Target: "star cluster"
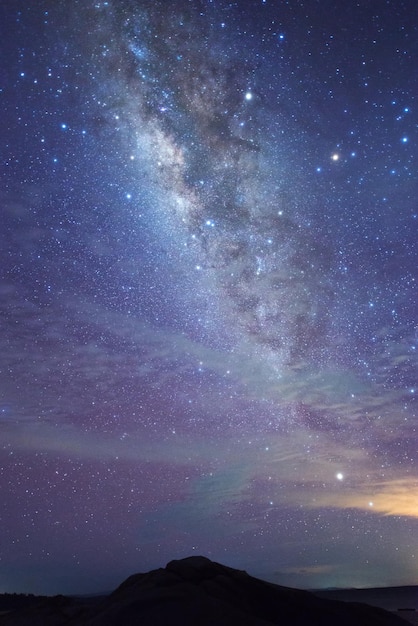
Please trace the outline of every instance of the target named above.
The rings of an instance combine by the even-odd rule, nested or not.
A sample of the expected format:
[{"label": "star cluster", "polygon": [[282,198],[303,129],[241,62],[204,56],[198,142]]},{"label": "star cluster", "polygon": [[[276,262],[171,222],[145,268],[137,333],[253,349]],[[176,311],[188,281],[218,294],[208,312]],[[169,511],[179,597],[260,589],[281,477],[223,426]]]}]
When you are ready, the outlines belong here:
[{"label": "star cluster", "polygon": [[330,2],[229,2],[225,0],[47,2],[6,4],[2,9],[4,70],[0,94],[4,113],[2,128],[1,333],[0,453],[3,537],[0,567],[0,591],[63,593],[103,591],[134,571],[144,571],[195,551],[274,582],[302,587],[416,584],[418,481],[416,415],[417,373],[417,116],[416,41],[418,25],[412,1],[337,6]]}]

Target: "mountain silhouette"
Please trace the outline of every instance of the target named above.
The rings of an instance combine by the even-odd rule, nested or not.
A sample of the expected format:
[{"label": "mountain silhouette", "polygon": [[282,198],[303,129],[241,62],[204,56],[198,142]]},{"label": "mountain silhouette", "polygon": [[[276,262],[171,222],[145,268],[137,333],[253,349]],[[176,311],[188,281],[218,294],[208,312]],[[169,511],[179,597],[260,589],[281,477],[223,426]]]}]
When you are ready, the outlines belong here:
[{"label": "mountain silhouette", "polygon": [[348,603],[321,598],[310,592],[280,586],[257,579],[244,572],[214,562],[202,556],[193,556],[184,559],[171,561],[165,567],[142,574],[132,575],[108,596],[94,599],[78,599],[61,596],[44,599],[36,606],[11,612],[0,617],[0,626],[189,626],[272,626],[355,626],[404,626],[407,622],[392,613],[364,604]]}]

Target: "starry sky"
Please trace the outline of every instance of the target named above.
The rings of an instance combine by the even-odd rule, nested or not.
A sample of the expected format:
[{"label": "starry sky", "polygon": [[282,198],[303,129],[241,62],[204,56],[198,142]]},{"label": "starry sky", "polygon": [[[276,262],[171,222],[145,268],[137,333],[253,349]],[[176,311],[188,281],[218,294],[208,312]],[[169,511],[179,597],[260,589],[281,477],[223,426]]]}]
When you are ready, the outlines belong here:
[{"label": "starry sky", "polygon": [[163,566],[171,559],[200,554],[275,583],[301,587],[418,585],[417,279],[418,255],[418,17],[415,0],[370,0],[344,3],[327,0],[107,0],[6,0],[0,5],[1,45],[0,414],[0,592],[83,593],[111,590],[130,574]]}]

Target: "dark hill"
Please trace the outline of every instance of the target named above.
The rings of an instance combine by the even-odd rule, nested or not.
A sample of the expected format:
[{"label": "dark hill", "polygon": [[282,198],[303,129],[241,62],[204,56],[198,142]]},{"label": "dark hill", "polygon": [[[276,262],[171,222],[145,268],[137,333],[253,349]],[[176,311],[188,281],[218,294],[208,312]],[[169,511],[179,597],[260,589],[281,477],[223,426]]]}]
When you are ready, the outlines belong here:
[{"label": "dark hill", "polygon": [[256,579],[243,572],[213,562],[203,557],[190,557],[182,560],[171,561],[166,567],[130,577],[111,594],[93,604],[60,596],[43,601],[36,607],[16,611],[0,618],[0,626],[123,626],[228,626],[267,626],[276,624],[282,626],[362,626],[405,626],[406,622],[400,618],[383,610],[362,604],[352,604],[320,598],[308,592],[279,586]]}]

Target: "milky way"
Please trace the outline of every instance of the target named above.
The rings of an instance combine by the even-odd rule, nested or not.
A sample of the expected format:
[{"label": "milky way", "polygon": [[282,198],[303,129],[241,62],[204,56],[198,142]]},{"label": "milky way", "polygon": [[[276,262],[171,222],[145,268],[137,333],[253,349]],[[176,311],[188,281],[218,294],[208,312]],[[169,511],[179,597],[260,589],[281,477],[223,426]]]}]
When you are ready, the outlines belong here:
[{"label": "milky way", "polygon": [[284,2],[138,1],[127,2],[44,2],[41,7],[11,6],[4,8],[5,47],[2,191],[1,276],[1,468],[3,544],[1,548],[0,591],[69,592],[100,591],[118,583],[125,576],[197,552],[275,582],[303,587],[416,584],[418,493],[416,414],[417,134],[416,29],[413,2],[345,8],[311,0],[296,8]]}]

